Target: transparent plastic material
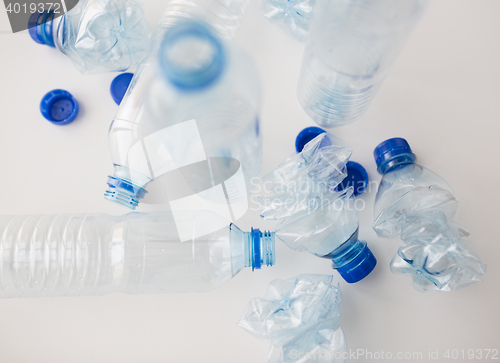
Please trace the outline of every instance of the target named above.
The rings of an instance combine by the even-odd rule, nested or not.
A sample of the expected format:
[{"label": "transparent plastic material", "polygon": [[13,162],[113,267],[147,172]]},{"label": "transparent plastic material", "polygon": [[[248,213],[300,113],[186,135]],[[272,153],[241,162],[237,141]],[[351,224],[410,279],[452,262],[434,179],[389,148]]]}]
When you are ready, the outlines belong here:
[{"label": "transparent plastic material", "polygon": [[270,21],[278,25],[287,33],[298,40],[303,41],[306,39],[309,32],[309,28],[316,0],[261,0],[261,8],[264,12],[264,16]]},{"label": "transparent plastic material", "polygon": [[266,219],[280,219],[304,212],[310,213],[320,208],[323,204],[327,204],[339,196],[335,189],[346,176],[346,165],[352,153],[351,149],[343,141],[328,133],[322,133],[306,144],[301,152],[293,155],[282,162],[275,170],[263,177],[264,194],[259,197],[260,212],[262,217]]},{"label": "transparent plastic material", "polygon": [[374,210],[375,221],[373,227],[379,236],[392,238],[400,237],[406,246],[400,248],[391,262],[391,271],[395,273],[407,273],[412,276],[415,289],[421,291],[435,290],[450,291],[465,287],[481,280],[486,268],[479,258],[462,239],[469,236],[469,232],[453,220],[458,207],[458,200],[452,189],[445,180],[429,170],[412,162],[414,159],[396,158],[396,160],[379,169],[384,174],[377,195]]},{"label": "transparent plastic material", "polygon": [[217,35],[222,38],[228,39],[232,39],[236,34],[246,13],[248,7],[251,0],[192,0],[188,1],[182,0],[169,0],[161,19],[159,27],[156,32],[162,38],[160,33],[164,33],[167,29],[173,26],[180,21],[185,21],[186,19],[197,20],[201,20],[209,24]]},{"label": "transparent plastic material", "polygon": [[147,54],[150,34],[149,28],[141,5],[133,0],[80,0],[76,6],[67,13],[42,26],[38,26],[36,31],[42,43],[54,46],[66,56],[81,73],[120,72],[132,69],[144,60]]},{"label": "transparent plastic material", "polygon": [[[191,213],[175,215],[175,220],[171,213],[165,212],[149,213],[131,213],[117,217],[104,214],[71,215],[5,216],[0,217],[0,298],[19,297],[68,296],[101,295],[114,292],[134,294],[148,293],[201,292],[217,288],[237,274],[244,267],[258,268],[262,265],[274,265],[274,234],[257,230],[243,232],[232,224],[208,234],[203,233],[211,223],[220,223],[217,214],[201,212],[196,216]],[[182,231],[201,236],[182,242],[179,237]]]},{"label": "transparent plastic material", "polygon": [[268,193],[259,197],[258,201],[262,217],[266,219],[281,219],[282,223],[276,232],[276,237],[282,241],[289,247],[298,251],[306,251],[319,257],[331,260],[334,267],[348,283],[358,282],[369,274],[376,265],[376,260],[364,241],[359,240],[358,235],[359,218],[352,196],[353,186],[337,193],[336,188],[346,176],[346,166],[352,151],[342,141],[327,133],[322,133],[306,144],[301,152],[287,159],[275,170],[263,178],[264,190]]},{"label": "transparent plastic material", "polygon": [[276,279],[270,283],[264,298],[254,298],[249,304],[238,325],[257,338],[269,340],[272,345],[267,359],[268,363],[287,362],[304,363],[308,362],[325,363],[342,363],[346,361],[347,353],[347,343],[343,332],[339,324],[341,313],[342,296],[339,287],[332,285],[333,276],[324,275],[301,275],[286,280]]},{"label": "transparent plastic material", "polygon": [[356,120],[366,111],[402,48],[411,30],[424,10],[427,0],[353,0],[349,1],[339,0],[317,0],[314,9],[314,13],[304,54],[298,88],[299,102],[310,117],[320,125],[326,127],[340,126]]},{"label": "transparent plastic material", "polygon": [[[260,100],[260,86],[257,72],[250,58],[235,45],[221,41],[207,24],[199,22],[181,22],[164,33],[162,43],[157,51],[134,77],[109,131],[109,146],[115,170],[106,198],[135,209],[144,194],[148,183],[167,173],[198,163],[210,163],[215,158],[225,158],[226,163],[219,163],[219,174],[227,176],[233,173],[234,164],[238,165],[238,176],[243,182],[233,184],[234,190],[228,193],[231,200],[246,200],[249,181],[260,173],[262,157],[262,141],[259,126]],[[212,168],[211,176],[215,179],[214,173]]]}]

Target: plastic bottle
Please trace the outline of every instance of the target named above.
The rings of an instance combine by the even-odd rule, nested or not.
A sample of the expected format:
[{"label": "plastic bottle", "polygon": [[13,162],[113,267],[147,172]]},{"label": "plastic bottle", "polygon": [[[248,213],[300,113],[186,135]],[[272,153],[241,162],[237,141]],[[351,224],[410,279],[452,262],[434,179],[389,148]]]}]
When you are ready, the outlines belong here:
[{"label": "plastic bottle", "polygon": [[[245,267],[260,268],[263,264],[270,266],[274,264],[274,233],[264,232],[254,229],[250,232],[243,232],[232,223],[215,232],[203,235],[208,223],[217,222],[221,218],[212,213],[200,212],[197,218],[191,213],[186,214],[184,220],[179,220],[180,213],[174,219],[169,212],[131,213],[117,217],[104,214],[76,214],[36,216],[0,216],[0,297],[82,296],[87,295],[101,295],[114,292],[122,292],[131,294],[148,293],[199,292],[215,289],[230,279]],[[181,230],[201,236],[181,242]]]},{"label": "plastic bottle", "polygon": [[261,0],[261,8],[264,12],[264,17],[270,21],[280,26],[285,32],[300,41],[304,41],[307,37],[314,7],[316,0]]},{"label": "plastic bottle", "polygon": [[340,287],[333,284],[333,275],[300,275],[286,280],[278,279],[272,281],[269,285],[264,298],[255,298],[250,301],[245,312],[238,323],[238,325],[259,339],[270,340],[271,346],[267,359],[267,363],[314,363],[344,363],[349,355],[345,336],[339,324],[342,308],[342,298]]},{"label": "plastic bottle", "polygon": [[[319,257],[331,260],[332,265],[347,282],[352,283],[358,282],[370,274],[376,265],[376,260],[365,241],[358,239],[359,216],[352,195],[355,189],[351,186],[339,192],[338,187],[347,176],[346,166],[352,151],[342,141],[318,128],[317,136],[305,144],[301,152],[287,159],[272,172],[263,178],[266,194],[261,195],[258,200],[262,217],[266,219],[283,219],[281,226],[276,232],[276,237],[282,241],[289,247],[298,251],[306,251]],[[296,145],[300,146],[306,137],[306,131],[298,136]],[[306,129],[308,135],[313,134],[315,130]]]},{"label": "plastic bottle", "polygon": [[391,68],[412,29],[425,7],[427,0],[353,0],[349,1],[339,0],[317,0],[303,59],[298,88],[299,102],[310,117],[320,125],[326,127],[340,126],[358,119],[366,110]]},{"label": "plastic bottle", "polygon": [[211,26],[214,32],[220,37],[226,39],[232,39],[236,34],[246,13],[251,0],[193,0],[189,1],[179,0],[170,0],[161,18],[159,27],[157,33],[162,39],[162,33],[180,21],[185,21],[186,19],[197,20],[202,20]]},{"label": "plastic bottle", "polygon": [[379,236],[391,238],[400,237],[407,246],[400,248],[390,264],[393,273],[408,273],[412,275],[415,289],[420,291],[435,290],[448,291],[458,289],[480,281],[486,267],[462,239],[469,236],[469,232],[453,220],[458,207],[458,199],[449,184],[441,177],[429,170],[415,163],[416,157],[406,140],[401,138],[393,138],[383,142],[375,148],[374,155],[379,173],[384,174],[378,190],[374,208],[375,221],[373,227]]},{"label": "plastic bottle", "polygon": [[109,188],[106,194],[106,198],[133,209],[138,205],[139,199],[145,195],[147,184],[160,176],[178,169],[217,158],[224,158],[228,162],[219,164],[219,174],[230,175],[235,162],[240,165],[238,173],[244,181],[229,192],[229,199],[246,199],[246,186],[251,178],[260,174],[262,155],[262,144],[259,126],[260,100],[260,87],[256,70],[248,56],[232,44],[225,43],[218,38],[207,24],[199,22],[181,22],[166,32],[156,56],[135,75],[109,131],[109,142],[115,173],[108,181]]},{"label": "plastic bottle", "polygon": [[135,67],[144,60],[147,54],[150,34],[149,28],[141,5],[133,0],[109,0],[105,1],[91,0],[80,0],[78,4],[67,13],[55,18],[53,12],[34,13],[30,18],[29,31],[32,39],[41,44],[45,44],[56,48],[69,58],[76,68],[82,73],[115,72],[122,72]]}]

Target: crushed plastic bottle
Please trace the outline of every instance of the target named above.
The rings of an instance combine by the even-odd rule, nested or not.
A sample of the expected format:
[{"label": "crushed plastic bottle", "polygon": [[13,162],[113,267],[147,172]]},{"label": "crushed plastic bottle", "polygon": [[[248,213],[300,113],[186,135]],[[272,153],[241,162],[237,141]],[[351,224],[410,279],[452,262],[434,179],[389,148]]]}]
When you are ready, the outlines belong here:
[{"label": "crushed plastic bottle", "polygon": [[276,279],[270,283],[264,298],[255,298],[249,302],[248,307],[238,323],[238,325],[257,338],[269,340],[272,345],[267,359],[267,363],[304,363],[308,362],[323,363],[342,363],[346,361],[347,353],[347,343],[340,325],[342,298],[340,288],[332,285],[333,276],[325,275],[300,275],[286,280]]},{"label": "crushed plastic bottle", "polygon": [[376,260],[366,243],[358,238],[359,217],[352,196],[354,190],[352,186],[338,192],[338,186],[347,175],[346,166],[352,151],[341,140],[323,131],[306,144],[301,152],[287,159],[275,170],[263,178],[264,191],[269,194],[259,196],[258,201],[262,217],[266,219],[278,219],[283,221],[276,232],[276,237],[282,241],[289,247],[298,251],[306,251],[319,257],[331,260],[332,265],[347,282],[352,283],[358,282],[370,274],[376,266]]},{"label": "crushed plastic bottle", "polygon": [[[242,232],[239,228],[213,213],[202,212],[171,215],[167,212],[131,213],[117,217],[104,214],[81,214],[18,216],[0,216],[0,298],[25,297],[101,295],[114,292],[134,294],[189,292],[202,292],[214,289],[225,283],[245,267],[257,268],[274,265],[274,234],[254,229],[250,232]],[[213,232],[212,224],[219,224],[221,228]]]},{"label": "crushed plastic bottle", "polygon": [[298,88],[298,98],[301,105],[311,118],[320,125],[326,127],[340,126],[355,121],[366,111],[401,50],[413,27],[424,10],[427,0],[317,0],[314,8],[314,12],[303,58]]},{"label": "crushed plastic bottle", "polygon": [[[207,179],[214,178],[212,187],[221,182],[215,174],[234,177],[227,189],[228,198],[235,201],[246,200],[249,181],[260,173],[262,154],[262,141],[259,127],[260,101],[260,86],[256,69],[250,58],[234,44],[222,42],[206,23],[188,21],[179,23],[166,32],[156,56],[135,75],[109,131],[109,144],[115,171],[108,181],[109,188],[105,195],[106,199],[134,209],[145,194],[147,184],[159,177],[201,163],[207,163],[211,171]],[[216,173],[212,159],[226,160],[219,163]],[[199,177],[196,172],[190,175]]]},{"label": "crushed plastic bottle", "polygon": [[458,208],[458,199],[449,184],[438,175],[415,163],[416,159],[407,141],[401,138],[393,138],[383,142],[375,148],[374,155],[379,173],[384,174],[378,190],[375,204],[373,228],[380,237],[394,238],[399,237],[407,245],[400,248],[391,262],[391,271],[398,274],[407,273],[412,276],[414,289],[422,292],[430,290],[452,291],[480,281],[487,267],[462,239],[471,234],[455,221],[454,217]]},{"label": "crushed plastic bottle", "polygon": [[261,0],[261,8],[264,12],[264,17],[273,23],[278,25],[287,33],[298,40],[303,41],[305,40],[309,32],[309,26],[312,18],[313,10],[316,0]]},{"label": "crushed plastic bottle", "polygon": [[133,0],[80,0],[76,6],[65,14],[55,18],[53,12],[34,13],[30,19],[30,27],[29,32],[33,40],[41,44],[45,44],[56,48],[66,56],[81,73],[122,72],[134,68],[144,60],[147,55],[150,33],[141,4]]}]

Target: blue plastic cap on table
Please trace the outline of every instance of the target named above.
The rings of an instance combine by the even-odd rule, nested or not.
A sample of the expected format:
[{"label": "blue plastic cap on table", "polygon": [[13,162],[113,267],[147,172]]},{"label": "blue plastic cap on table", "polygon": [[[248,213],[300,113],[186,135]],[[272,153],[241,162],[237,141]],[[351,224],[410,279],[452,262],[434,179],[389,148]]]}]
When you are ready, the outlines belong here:
[{"label": "blue plastic cap on table", "polygon": [[49,121],[56,125],[66,125],[72,122],[76,117],[78,113],[78,104],[75,98],[67,91],[60,89],[56,89],[47,93],[42,99],[40,105],[40,110],[43,116]]}]

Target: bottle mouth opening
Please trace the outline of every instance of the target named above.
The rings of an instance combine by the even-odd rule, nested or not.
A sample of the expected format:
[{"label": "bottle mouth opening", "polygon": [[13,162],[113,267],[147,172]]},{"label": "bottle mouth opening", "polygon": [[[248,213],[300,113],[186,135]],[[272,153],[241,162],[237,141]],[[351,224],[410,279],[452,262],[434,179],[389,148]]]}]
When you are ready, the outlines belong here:
[{"label": "bottle mouth opening", "polygon": [[160,53],[160,63],[167,78],[172,83],[179,88],[186,89],[196,89],[203,88],[213,83],[221,74],[224,68],[225,60],[224,50],[221,42],[208,27],[202,23],[194,22],[185,22],[175,26],[168,31],[162,43]]},{"label": "bottle mouth opening", "polygon": [[137,207],[139,203],[139,199],[143,198],[147,192],[144,188],[138,186],[124,179],[109,176],[107,184],[108,184],[108,189],[104,195],[105,199],[119,204],[124,206],[133,210]]}]

